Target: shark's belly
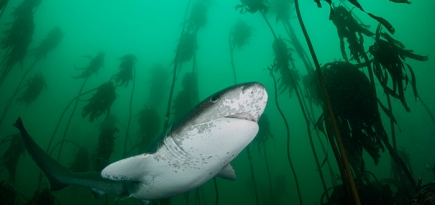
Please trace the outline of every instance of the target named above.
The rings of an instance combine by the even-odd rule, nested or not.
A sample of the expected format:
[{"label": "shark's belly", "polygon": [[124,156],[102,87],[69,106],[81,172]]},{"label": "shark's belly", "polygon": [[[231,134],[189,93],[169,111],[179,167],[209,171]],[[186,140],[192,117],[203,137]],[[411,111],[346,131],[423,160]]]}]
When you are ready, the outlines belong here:
[{"label": "shark's belly", "polygon": [[154,159],[152,171],[144,177],[138,191],[131,195],[136,198],[155,199],[166,198],[191,190],[200,186],[215,176],[241,152],[252,140],[258,131],[258,125],[253,122],[242,120],[225,118],[221,120],[207,123],[199,125],[182,136],[170,137],[165,138],[162,145],[157,152],[153,155]]}]

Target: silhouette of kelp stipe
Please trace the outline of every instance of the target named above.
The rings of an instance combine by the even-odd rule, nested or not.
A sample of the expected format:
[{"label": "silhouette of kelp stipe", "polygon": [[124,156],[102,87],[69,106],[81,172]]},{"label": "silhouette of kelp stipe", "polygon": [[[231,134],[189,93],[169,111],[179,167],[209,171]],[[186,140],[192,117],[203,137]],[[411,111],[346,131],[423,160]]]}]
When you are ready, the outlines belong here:
[{"label": "silhouette of kelp stipe", "polygon": [[1,160],[0,167],[4,167],[8,170],[9,174],[9,181],[15,184],[16,169],[19,159],[21,155],[24,155],[25,149],[23,144],[22,143],[19,132],[16,134],[10,135],[4,138],[0,143],[1,144],[8,142],[10,142],[8,147],[1,158],[0,159]]},{"label": "silhouette of kelp stipe", "polygon": [[104,59],[105,55],[104,53],[100,51],[95,57],[88,56],[84,56],[87,57],[92,60],[91,61],[88,66],[87,66],[83,68],[75,68],[78,70],[84,70],[81,75],[77,76],[73,76],[74,79],[85,78],[89,77],[90,75],[94,73],[97,74],[100,68],[103,67],[104,67]]},{"label": "silhouette of kelp stipe", "polygon": [[[411,112],[406,102],[404,92],[407,86],[410,81],[415,99],[418,100],[418,95],[416,85],[416,80],[414,72],[409,64],[402,62],[408,57],[420,61],[428,61],[428,56],[415,55],[412,50],[405,50],[403,44],[393,38],[386,33],[381,33],[381,25],[379,25],[376,34],[376,40],[374,45],[370,46],[369,51],[373,56],[374,58],[373,66],[374,72],[385,92],[395,98],[400,100],[406,111]],[[388,79],[391,79],[392,87],[389,87]],[[406,71],[408,69],[410,77]],[[382,36],[386,40],[381,39]]]},{"label": "silhouette of kelp stipe", "polygon": [[118,85],[116,86],[128,86],[128,83],[133,80],[133,70],[136,62],[136,58],[133,54],[129,54],[119,58],[121,60],[121,64],[119,66],[120,71],[112,76],[113,81]]},{"label": "silhouette of kelp stipe", "polygon": [[27,80],[27,83],[22,87],[26,87],[26,90],[22,92],[21,96],[17,97],[16,101],[21,104],[25,104],[27,106],[34,102],[41,93],[43,89],[47,87],[45,78],[44,77],[41,73],[37,73],[35,76]]},{"label": "silhouette of kelp stipe", "polygon": [[99,86],[96,93],[89,99],[87,100],[88,104],[83,107],[82,114],[83,119],[89,115],[89,121],[92,122],[97,118],[103,114],[105,113],[110,114],[110,108],[115,100],[116,98],[115,87],[113,83],[114,82],[108,82]]}]

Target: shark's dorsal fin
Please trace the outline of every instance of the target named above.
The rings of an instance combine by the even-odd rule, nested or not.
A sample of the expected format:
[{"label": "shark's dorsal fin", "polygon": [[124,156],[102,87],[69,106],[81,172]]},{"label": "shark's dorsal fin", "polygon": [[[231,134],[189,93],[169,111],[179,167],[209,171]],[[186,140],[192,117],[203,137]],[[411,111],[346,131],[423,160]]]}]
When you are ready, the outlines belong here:
[{"label": "shark's dorsal fin", "polygon": [[235,180],[236,178],[235,170],[234,169],[231,165],[232,164],[227,164],[216,176],[224,179],[231,180]]},{"label": "shark's dorsal fin", "polygon": [[116,162],[109,165],[102,170],[101,175],[102,177],[117,181],[121,180],[126,181],[139,181],[144,182],[144,175],[146,175],[147,171],[153,163],[154,159],[151,154],[143,154],[131,157]]}]

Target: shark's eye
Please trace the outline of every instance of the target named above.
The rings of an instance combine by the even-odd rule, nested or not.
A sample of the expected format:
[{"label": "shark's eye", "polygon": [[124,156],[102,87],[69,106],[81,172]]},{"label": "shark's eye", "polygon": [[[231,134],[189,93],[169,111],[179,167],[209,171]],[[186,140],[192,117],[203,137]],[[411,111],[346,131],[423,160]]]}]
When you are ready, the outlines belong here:
[{"label": "shark's eye", "polygon": [[219,96],[212,96],[210,99],[211,104],[212,103],[215,103],[219,100]]}]

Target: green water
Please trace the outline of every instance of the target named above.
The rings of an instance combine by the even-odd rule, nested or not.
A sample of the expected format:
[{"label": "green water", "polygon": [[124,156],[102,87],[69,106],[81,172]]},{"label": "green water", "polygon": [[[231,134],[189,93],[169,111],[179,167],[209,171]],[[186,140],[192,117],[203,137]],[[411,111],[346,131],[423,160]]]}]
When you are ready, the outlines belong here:
[{"label": "green water", "polygon": [[[45,77],[46,86],[36,100],[27,106],[13,101],[0,126],[0,140],[18,131],[12,126],[18,116],[22,118],[30,134],[43,149],[47,147],[62,113],[70,101],[77,96],[85,79],[72,79],[83,71],[74,69],[88,66],[90,61],[100,51],[104,52],[104,66],[96,73],[91,74],[84,85],[83,93],[107,82],[119,71],[120,57],[130,54],[136,55],[135,80],[126,86],[116,86],[116,98],[109,112],[117,117],[115,146],[110,158],[112,162],[123,158],[124,146],[129,119],[127,149],[131,149],[137,142],[139,130],[138,115],[145,106],[157,112],[160,123],[154,125],[162,133],[169,98],[177,47],[182,31],[194,30],[184,23],[187,5],[187,22],[195,1],[151,1],[129,0],[120,1],[84,0],[44,0],[33,12],[34,29],[28,51],[37,47],[55,25],[63,31],[63,37],[60,44],[34,65],[25,80],[40,73]],[[253,81],[262,82],[266,87],[270,96],[266,112],[274,138],[265,142],[270,178],[269,182],[263,146],[260,150],[254,141],[250,146],[256,191],[246,149],[231,163],[236,170],[237,180],[229,181],[218,178],[219,204],[300,204],[294,178],[287,159],[287,137],[285,125],[275,105],[274,84],[268,69],[274,62],[275,55],[272,48],[274,37],[260,12],[242,14],[234,8],[241,1],[219,0],[204,1],[205,25],[195,31],[197,48],[193,58],[178,65],[171,109],[177,103],[176,97],[183,89],[183,77],[194,70],[198,81],[187,91],[198,94],[187,100],[180,100],[187,110],[195,103],[217,91],[234,84],[229,45],[229,35],[233,26],[240,20],[252,27],[252,34],[246,46],[234,49],[234,64],[238,83]],[[429,61],[422,62],[407,58],[406,62],[412,67],[416,77],[419,96],[423,99],[431,112],[435,112],[434,82],[435,24],[435,1],[414,1],[410,4],[397,4],[387,1],[377,1],[359,0],[364,10],[388,20],[397,32],[392,36],[419,55],[429,55]],[[392,99],[394,115],[398,123],[396,128],[397,147],[402,148],[409,154],[414,177],[422,177],[424,184],[434,179],[433,173],[426,168],[425,164],[433,165],[435,160],[435,127],[429,115],[420,102],[415,101],[410,83],[404,93],[411,112],[406,112],[399,99]],[[298,179],[302,198],[304,204],[321,204],[320,199],[324,192],[314,159],[307,132],[307,127],[296,94],[287,90],[278,96],[281,108],[288,122],[290,133],[290,152]],[[320,64],[342,59],[337,29],[329,19],[329,5],[322,1],[323,8],[317,8],[314,1],[300,1],[300,7],[302,15]],[[74,103],[67,109],[52,143],[58,143],[64,135],[68,120],[72,116],[65,138],[87,149],[92,156],[98,148],[99,125],[104,121],[106,113],[91,122],[80,114],[92,94],[87,94],[80,98],[76,111],[72,113]],[[116,202],[116,196],[111,195],[97,199],[85,188],[70,186],[52,193],[63,204],[140,204],[135,198]],[[11,185],[29,200],[38,187],[39,169],[26,153],[21,156],[16,167],[15,183]],[[30,55],[15,64],[0,87],[0,110],[3,111],[24,73],[36,59]],[[185,195],[174,196],[170,204],[216,204],[215,184],[211,181],[190,192],[188,201]],[[306,75],[307,71],[302,60],[294,50],[282,22],[277,22],[273,12],[280,4],[272,1],[265,4],[270,7],[266,16],[277,36],[283,38],[290,49],[295,66],[300,75]],[[332,178],[327,165],[322,167],[327,188],[332,187],[332,183],[339,172],[329,144],[323,134],[316,137],[312,122],[309,128],[314,134],[314,145],[321,163],[326,155],[322,149],[319,140],[324,144],[333,173]],[[387,150],[381,154],[380,162],[376,165],[364,150],[365,167],[380,179],[390,177],[390,157]],[[22,1],[9,1],[0,20],[1,32],[9,30],[15,19],[11,14]],[[59,162],[68,167],[72,164],[79,149],[70,143],[64,143]],[[292,9],[289,20],[311,63],[311,57],[295,13]],[[368,26],[370,31],[375,32],[378,22],[355,8],[352,13]],[[386,105],[386,98],[378,80],[374,80],[378,98]],[[307,113],[314,115],[315,121],[322,114],[321,107],[314,105]],[[1,164],[0,180],[9,182],[9,171]],[[388,118],[381,112],[382,119],[387,135],[391,133]],[[366,52],[375,39],[364,36],[364,47]],[[7,150],[9,143],[2,143],[0,147],[0,155]],[[174,120],[176,111],[172,110],[168,121]],[[49,184],[44,178],[40,187],[45,188]],[[8,50],[3,48],[0,53],[6,58]],[[19,204],[24,204],[26,200],[20,197]],[[277,80],[283,80],[276,71]],[[129,155],[138,154],[136,149]],[[52,156],[57,157],[57,149]],[[90,169],[96,166],[91,162]],[[135,88],[131,99],[133,84]]]}]

